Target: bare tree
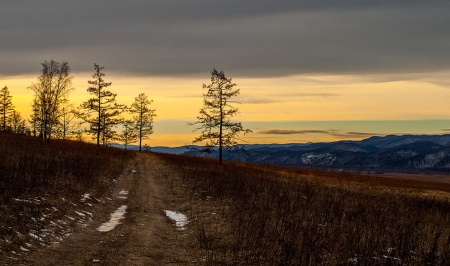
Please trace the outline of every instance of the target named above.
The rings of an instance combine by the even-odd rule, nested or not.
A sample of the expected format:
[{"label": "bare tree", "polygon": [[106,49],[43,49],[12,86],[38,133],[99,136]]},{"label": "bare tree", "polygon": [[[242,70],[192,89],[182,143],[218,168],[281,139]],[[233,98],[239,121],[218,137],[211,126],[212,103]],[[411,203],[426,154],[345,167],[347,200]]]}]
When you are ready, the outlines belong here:
[{"label": "bare tree", "polygon": [[229,100],[231,97],[236,96],[240,93],[240,89],[235,89],[236,84],[232,82],[232,78],[226,78],[224,72],[214,69],[211,73],[211,84],[207,85],[203,83],[203,88],[209,90],[204,95],[203,107],[200,111],[200,115],[197,117],[198,121],[194,123],[190,123],[190,125],[200,125],[193,131],[201,130],[201,135],[194,140],[193,143],[206,142],[205,147],[199,151],[211,153],[218,145],[219,153],[219,160],[222,164],[223,154],[222,156],[223,149],[230,151],[240,150],[245,152],[244,146],[237,143],[239,133],[247,134],[253,132],[248,129],[244,129],[241,123],[229,120],[238,113],[238,109],[229,104],[233,102]]},{"label": "bare tree", "polygon": [[12,97],[7,86],[6,86],[1,89],[0,90],[0,124],[1,122],[0,127],[2,131],[6,131],[7,129],[7,123],[8,125],[10,115],[14,112],[14,106],[12,103]]},{"label": "bare tree", "polygon": [[73,138],[75,141],[84,142],[84,138],[83,133],[84,131],[80,129],[79,129],[73,132]]},{"label": "bare tree", "polygon": [[75,121],[76,116],[76,112],[72,109],[72,105],[68,105],[63,107],[62,107],[59,121],[58,122],[54,131],[55,131],[55,135],[57,138],[64,139],[71,139],[76,134],[78,129],[82,126],[82,122],[78,121]]},{"label": "bare tree", "polygon": [[13,112],[11,115],[9,122],[10,126],[9,127],[11,131],[15,133],[26,134],[26,133],[28,130],[26,126],[25,121],[22,117],[20,113],[21,112],[14,111]]},{"label": "bare tree", "polygon": [[37,136],[41,127],[40,124],[40,113],[38,105],[36,98],[34,98],[33,101],[32,108],[32,112],[28,121],[30,123],[31,129],[31,134],[35,137]]},{"label": "bare tree", "polygon": [[150,109],[150,105],[153,101],[148,99],[148,98],[143,92],[136,97],[134,102],[131,106],[129,110],[130,113],[137,114],[132,118],[135,122],[138,135],[139,143],[139,151],[143,150],[142,149],[142,139],[149,138],[147,137],[153,133],[153,119],[156,115],[155,113],[155,109]]},{"label": "bare tree", "polygon": [[38,78],[38,82],[33,84],[29,87],[35,94],[33,104],[33,111],[36,116],[36,121],[39,126],[39,133],[43,140],[50,140],[54,128],[60,118],[63,105],[68,102],[68,96],[73,89],[72,84],[73,76],[70,76],[70,65],[66,62],[59,63],[52,60],[49,62],[45,61],[42,65],[42,73]]},{"label": "bare tree", "polygon": [[126,120],[122,122],[123,128],[121,132],[118,136],[118,140],[122,142],[125,147],[125,151],[126,150],[128,145],[135,142],[139,139],[137,128],[135,122],[131,120]]},{"label": "bare tree", "polygon": [[111,86],[111,82],[105,82],[103,78],[106,75],[101,71],[105,68],[95,64],[94,65],[95,71],[93,75],[93,80],[87,81],[91,85],[87,90],[93,97],[82,103],[77,114],[81,119],[88,123],[90,127],[87,133],[93,135],[96,140],[97,145],[100,145],[101,140],[104,145],[108,143],[109,140],[113,138],[114,133],[116,132],[111,129],[123,120],[118,116],[126,109],[125,105],[118,104],[116,101],[116,94],[106,89],[107,87]]}]

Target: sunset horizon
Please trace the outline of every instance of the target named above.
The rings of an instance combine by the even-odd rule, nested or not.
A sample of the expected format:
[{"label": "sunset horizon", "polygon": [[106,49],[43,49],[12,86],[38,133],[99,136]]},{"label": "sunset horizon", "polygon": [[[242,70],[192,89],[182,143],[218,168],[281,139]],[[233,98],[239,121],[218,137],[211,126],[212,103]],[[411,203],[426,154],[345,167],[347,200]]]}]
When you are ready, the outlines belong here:
[{"label": "sunset horizon", "polygon": [[[417,4],[379,2],[362,4],[352,1],[339,5],[328,0],[322,3],[284,2],[276,4],[267,2],[256,7],[249,2],[212,3],[204,6],[199,2],[171,5],[163,1],[148,3],[110,4],[80,2],[53,5],[59,12],[52,13],[43,5],[31,3],[25,7],[15,3],[5,3],[0,20],[6,30],[0,34],[5,41],[0,47],[4,54],[0,68],[0,87],[9,87],[15,109],[26,119],[30,117],[33,92],[26,88],[36,82],[44,61],[68,62],[72,70],[74,90],[68,98],[75,108],[90,97],[86,90],[94,70],[94,63],[104,66],[105,81],[112,82],[111,91],[117,94],[118,103],[130,105],[138,94],[143,93],[153,100],[151,107],[155,109],[154,132],[145,143],[151,146],[179,146],[191,144],[197,133],[186,124],[195,122],[203,101],[202,84],[209,82],[212,68],[221,70],[236,83],[240,93],[235,100],[240,112],[233,120],[240,122],[254,132],[241,137],[244,144],[260,143],[325,142],[340,140],[356,140],[371,136],[381,136],[391,134],[445,134],[450,127],[450,111],[447,103],[450,98],[450,74],[447,21],[448,3],[440,1]],[[98,24],[105,25],[105,29],[98,32],[92,28]],[[19,14],[26,16],[27,20],[18,20]],[[53,22],[42,18],[52,15]]]}]

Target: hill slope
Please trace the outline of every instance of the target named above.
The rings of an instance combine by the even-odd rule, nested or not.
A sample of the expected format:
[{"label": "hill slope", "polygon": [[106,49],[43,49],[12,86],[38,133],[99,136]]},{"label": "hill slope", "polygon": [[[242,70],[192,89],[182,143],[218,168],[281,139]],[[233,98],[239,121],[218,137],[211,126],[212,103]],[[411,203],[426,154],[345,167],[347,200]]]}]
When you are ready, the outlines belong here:
[{"label": "hill slope", "polygon": [[[343,141],[327,143],[317,143],[297,145],[293,144],[276,146],[264,145],[254,148],[248,144],[250,156],[240,153],[225,153],[224,158],[228,160],[285,166],[335,168],[341,169],[398,172],[450,172],[450,135],[405,135],[401,136],[389,135],[384,137],[373,137],[360,141]],[[190,151],[183,153],[189,155],[201,155],[197,152]]]}]

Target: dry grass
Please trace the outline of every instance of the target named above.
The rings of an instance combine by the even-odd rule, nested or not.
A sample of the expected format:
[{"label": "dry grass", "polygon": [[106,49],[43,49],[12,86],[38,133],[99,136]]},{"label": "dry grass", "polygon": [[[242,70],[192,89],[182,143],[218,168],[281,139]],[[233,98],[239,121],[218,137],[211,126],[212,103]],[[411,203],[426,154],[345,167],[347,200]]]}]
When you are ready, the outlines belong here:
[{"label": "dry grass", "polygon": [[196,240],[192,243],[197,264],[210,265],[450,265],[450,185],[414,181],[410,181],[342,173],[263,166],[258,166],[229,162],[219,165],[216,161],[203,158],[159,154],[161,158],[178,170],[177,175],[171,176],[171,187],[184,192],[189,203],[190,225]]},{"label": "dry grass", "polygon": [[[15,254],[36,244],[45,245],[49,234],[59,236],[64,233],[65,227],[70,227],[72,223],[77,224],[77,219],[69,219],[67,213],[74,213],[75,202],[79,203],[83,193],[89,193],[92,198],[103,196],[108,193],[111,183],[120,174],[128,160],[134,154],[118,149],[102,147],[80,142],[56,140],[46,143],[39,139],[22,135],[0,133],[0,258],[9,254]],[[77,210],[83,210],[82,206],[77,206]]]}]

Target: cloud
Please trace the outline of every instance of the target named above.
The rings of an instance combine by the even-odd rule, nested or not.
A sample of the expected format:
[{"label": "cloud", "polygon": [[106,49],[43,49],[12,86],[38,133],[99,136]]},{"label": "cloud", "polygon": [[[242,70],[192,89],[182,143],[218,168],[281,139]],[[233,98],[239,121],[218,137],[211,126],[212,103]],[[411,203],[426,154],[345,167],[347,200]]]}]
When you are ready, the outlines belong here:
[{"label": "cloud", "polygon": [[375,136],[384,136],[388,134],[371,133],[363,132],[347,132],[342,134],[338,133],[332,134],[333,136],[343,138],[365,138]]},{"label": "cloud", "polygon": [[334,134],[338,131],[334,130],[291,130],[275,129],[272,129],[268,130],[263,130],[256,132],[259,134],[274,134],[278,135],[279,134],[283,135],[300,134],[330,134],[328,135]]},{"label": "cloud", "polygon": [[307,98],[308,101],[311,98],[325,98],[325,99],[334,97],[343,96],[341,94],[331,93],[290,93],[292,94],[280,93],[282,94],[277,94],[270,96],[261,97],[257,96],[240,95],[236,98],[239,103],[254,104],[280,103],[291,101],[298,101],[302,98]]},{"label": "cloud", "polygon": [[375,133],[361,132],[346,132],[342,133],[338,130],[331,129],[327,130],[294,130],[274,129],[270,129],[268,130],[262,130],[255,133],[260,134],[269,134],[282,135],[305,134],[321,134],[330,135],[339,138],[363,138],[375,136],[385,136],[386,134]]},{"label": "cloud", "polygon": [[190,75],[205,75],[214,67],[225,70],[234,77],[264,77],[314,73],[337,74],[370,74],[417,73],[449,70],[450,52],[447,45],[450,41],[448,26],[450,22],[450,4],[446,1],[386,1],[353,0],[339,1],[326,0],[308,1],[289,0],[283,1],[262,0],[257,2],[248,0],[211,1],[159,0],[150,1],[138,0],[123,1],[115,0],[102,0],[94,1],[80,0],[69,2],[47,1],[6,1],[0,10],[1,37],[0,50],[2,55],[0,73],[7,75],[39,72],[41,62],[47,60],[68,61],[75,72],[93,72],[93,62],[106,66],[106,71],[121,72],[128,75],[169,76]]}]

